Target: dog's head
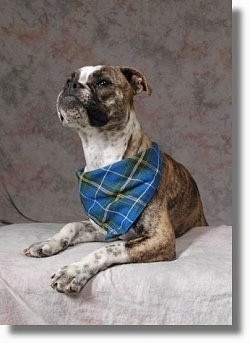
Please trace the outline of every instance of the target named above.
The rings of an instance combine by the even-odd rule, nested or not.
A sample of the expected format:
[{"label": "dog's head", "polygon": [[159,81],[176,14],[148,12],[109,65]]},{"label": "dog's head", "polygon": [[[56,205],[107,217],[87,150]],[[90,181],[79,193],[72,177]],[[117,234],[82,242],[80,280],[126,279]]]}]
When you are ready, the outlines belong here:
[{"label": "dog's head", "polygon": [[84,67],[72,73],[71,77],[67,80],[63,89],[60,93],[57,100],[57,109],[60,120],[64,126],[76,128],[82,128],[90,126],[95,127],[112,128],[126,125],[130,112],[133,107],[133,96],[145,91],[150,95],[152,91],[143,74],[135,69],[127,67],[99,66],[93,67]]}]

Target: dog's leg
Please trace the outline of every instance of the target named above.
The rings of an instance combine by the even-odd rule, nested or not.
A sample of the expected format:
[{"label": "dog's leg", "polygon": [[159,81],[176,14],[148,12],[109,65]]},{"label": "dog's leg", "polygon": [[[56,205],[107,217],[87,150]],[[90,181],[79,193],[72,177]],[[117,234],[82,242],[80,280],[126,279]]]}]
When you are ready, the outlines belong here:
[{"label": "dog's leg", "polygon": [[87,255],[82,261],[71,264],[63,267],[58,270],[57,273],[52,276],[51,286],[59,292],[66,293],[78,293],[81,289],[87,282],[90,279],[100,271],[104,270],[110,266],[115,264],[119,264],[126,263],[130,262],[125,246],[126,242],[116,242],[102,247]]},{"label": "dog's leg", "polygon": [[68,246],[83,242],[98,241],[103,241],[104,239],[105,233],[101,232],[97,225],[93,224],[89,221],[81,221],[83,222],[78,222],[66,224],[57,234],[50,238],[45,241],[37,242],[33,244],[24,250],[25,255],[33,257],[45,257],[53,255],[61,251],[66,249]]},{"label": "dog's leg", "polygon": [[[144,223],[147,223],[142,236],[134,239],[126,243],[126,250],[128,254],[130,261],[134,263],[139,262],[148,262],[167,261],[171,261],[176,258],[175,239],[175,235],[173,227],[168,216],[167,211],[160,210],[159,215],[153,217],[150,209],[146,214],[144,219]],[[155,209],[153,213],[156,213]]]},{"label": "dog's leg", "polygon": [[[104,270],[112,265],[116,264],[146,262],[150,262],[171,260],[175,259],[175,242],[174,231],[170,223],[167,219],[167,215],[163,212],[161,216],[156,220],[152,220],[148,223],[148,227],[142,236],[131,240],[127,242],[115,242],[109,245],[102,247],[86,256],[82,261],[65,266],[58,270],[58,272],[52,276],[52,281],[51,286],[59,292],[68,293],[78,293],[86,283],[90,279],[100,271]],[[151,225],[157,225],[156,227],[152,227]]]}]

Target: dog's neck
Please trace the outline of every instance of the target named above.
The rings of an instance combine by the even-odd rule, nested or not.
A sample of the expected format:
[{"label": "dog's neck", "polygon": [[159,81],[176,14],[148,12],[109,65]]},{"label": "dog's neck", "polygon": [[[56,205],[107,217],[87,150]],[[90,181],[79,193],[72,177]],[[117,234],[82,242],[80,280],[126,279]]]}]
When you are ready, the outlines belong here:
[{"label": "dog's neck", "polygon": [[131,110],[129,120],[126,126],[121,130],[117,131],[109,131],[94,127],[86,129],[79,129],[78,133],[81,139],[84,152],[86,165],[85,167],[85,171],[89,171],[103,167],[118,161],[126,157],[131,156],[151,146],[151,140],[144,134],[133,110]]}]

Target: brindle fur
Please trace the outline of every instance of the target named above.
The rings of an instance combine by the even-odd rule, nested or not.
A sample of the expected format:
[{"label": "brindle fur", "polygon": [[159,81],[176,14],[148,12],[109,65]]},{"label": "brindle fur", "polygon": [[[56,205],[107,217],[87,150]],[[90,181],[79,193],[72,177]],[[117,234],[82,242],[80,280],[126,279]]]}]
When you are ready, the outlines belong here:
[{"label": "brindle fur", "polygon": [[135,225],[135,230],[137,233],[140,229],[140,238],[128,242],[126,246],[133,261],[147,261],[172,260],[176,258],[175,247],[175,237],[180,237],[190,229],[197,226],[208,226],[207,222],[205,218],[201,201],[198,189],[194,180],[184,166],[174,160],[166,154],[162,152],[163,160],[163,174],[159,186],[150,202]]},{"label": "brindle fur", "polygon": [[[133,155],[150,147],[152,143],[150,139],[142,130],[135,114],[133,103],[133,96],[145,90],[149,96],[152,91],[144,75],[132,68],[126,67],[98,66],[94,67],[86,67],[74,72],[68,80],[63,90],[59,95],[57,105],[59,118],[64,125],[74,128],[79,133],[83,146],[86,162],[86,171],[101,167]],[[162,176],[157,190],[145,209],[131,228],[128,233],[119,237],[124,242],[115,242],[110,245],[103,247],[86,256],[83,260],[64,267],[52,276],[51,286],[60,292],[69,293],[78,292],[92,276],[114,264],[142,262],[170,261],[176,258],[175,238],[179,237],[193,227],[198,226],[207,226],[197,185],[185,167],[166,154],[162,152],[163,164]],[[28,256],[43,257],[55,254],[71,245],[83,242],[104,240],[105,234],[97,225],[90,221],[85,221],[77,223],[71,223],[64,226],[61,231],[46,241],[35,243],[23,251]],[[98,87],[98,83],[103,79],[111,81],[105,88]]]}]

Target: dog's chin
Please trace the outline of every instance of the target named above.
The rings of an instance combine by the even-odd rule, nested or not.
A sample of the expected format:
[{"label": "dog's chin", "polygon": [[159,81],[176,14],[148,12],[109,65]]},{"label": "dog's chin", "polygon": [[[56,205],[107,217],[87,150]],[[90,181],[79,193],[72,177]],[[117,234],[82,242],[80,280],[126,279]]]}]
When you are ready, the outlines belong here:
[{"label": "dog's chin", "polygon": [[124,124],[126,117],[123,115],[112,114],[113,111],[115,113],[114,109],[110,109],[110,114],[107,110],[103,105],[97,105],[94,101],[90,101],[84,105],[77,97],[68,95],[59,97],[57,108],[59,118],[63,126],[70,127],[78,129],[82,128],[93,127],[110,130],[119,127]]},{"label": "dog's chin", "polygon": [[107,123],[106,117],[101,115],[96,114],[92,112],[89,116],[88,112],[84,108],[79,111],[79,109],[71,110],[73,109],[58,108],[58,116],[61,123],[64,127],[69,127],[78,129],[80,128],[95,127],[99,128],[100,127],[104,127]]},{"label": "dog's chin", "polygon": [[88,120],[86,120],[87,115],[82,113],[77,114],[63,111],[58,110],[58,116],[61,123],[64,127],[74,128],[77,129],[83,127],[89,126]]},{"label": "dog's chin", "polygon": [[76,97],[66,96],[59,100],[58,107],[57,105],[58,115],[59,119],[63,126],[68,127],[76,127],[76,128],[89,126],[94,127],[102,127],[106,125],[109,120],[107,114],[102,109],[93,107],[92,108],[88,108],[81,103]]}]

